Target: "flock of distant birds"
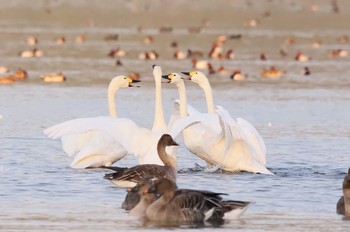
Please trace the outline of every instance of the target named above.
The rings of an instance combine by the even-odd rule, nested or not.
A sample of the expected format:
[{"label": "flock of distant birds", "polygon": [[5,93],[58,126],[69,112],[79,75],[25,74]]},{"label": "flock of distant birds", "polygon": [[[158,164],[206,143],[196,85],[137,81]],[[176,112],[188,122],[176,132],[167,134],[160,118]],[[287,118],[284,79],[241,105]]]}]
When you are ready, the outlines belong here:
[{"label": "flock of distant birds", "polygon": [[[191,61],[193,69],[200,70],[208,74],[220,74],[228,76],[233,80],[238,81],[246,80],[248,76],[240,70],[227,68],[221,65],[217,68],[213,66],[212,61],[236,60],[236,56],[233,48],[226,48],[225,45],[228,40],[239,39],[243,38],[241,34],[237,34],[227,35],[221,34],[216,36],[216,39],[212,42],[211,46],[207,52],[200,50],[193,50],[189,48],[184,50],[178,49],[178,41],[173,41],[169,44],[174,50],[173,57],[178,60],[182,60],[186,59]],[[0,84],[9,84],[28,77],[28,72],[20,68],[16,70],[10,70],[10,68],[4,66],[0,66]],[[269,67],[262,67],[260,74],[261,78],[278,79],[288,72],[283,69],[279,69],[273,65]],[[110,50],[107,55],[116,59],[115,66],[123,66],[122,58],[128,56],[129,52],[121,47],[117,47]],[[32,49],[26,50],[19,52],[19,56],[25,58],[35,58],[45,56],[45,52],[36,47]],[[41,76],[44,82],[64,82],[68,78],[62,73],[48,73]],[[160,56],[158,52],[154,50],[139,52],[138,59],[143,60],[157,60]],[[347,57],[349,53],[346,49],[334,49],[329,51],[329,58],[335,58],[339,57],[342,58]],[[306,63],[312,59],[312,57],[299,51],[293,57],[294,60]],[[31,36],[26,39],[26,43],[31,46],[36,46],[40,42],[36,36]],[[84,35],[77,35],[74,42],[78,44],[84,43],[88,38]],[[119,40],[119,34],[110,34],[103,38],[107,41]],[[145,44],[149,44],[154,43],[155,39],[150,35],[145,35],[143,39]],[[173,27],[162,27],[158,29],[160,33],[172,33]],[[349,36],[343,35],[337,38],[339,43],[349,43]],[[287,45],[295,44],[295,39],[292,35],[285,39],[284,43]],[[66,37],[59,37],[55,39],[55,44],[62,45],[66,43]],[[316,40],[311,44],[314,49],[320,48],[323,44],[321,40]],[[131,70],[129,76],[133,79],[141,79],[140,74]],[[308,66],[304,66],[300,74],[303,75],[310,75],[311,72]],[[280,49],[279,53],[282,59],[290,55],[284,49]],[[268,60],[268,56],[263,52],[257,58],[264,61]],[[142,32],[142,28],[138,30]],[[199,28],[196,32],[200,32]]]},{"label": "flock of distant birds", "polygon": [[[78,118],[63,122],[45,129],[44,133],[52,139],[61,139],[63,150],[70,156],[74,157],[70,166],[77,169],[88,168],[106,168],[115,171],[105,175],[105,179],[109,180],[119,187],[129,189],[122,207],[132,214],[154,221],[169,223],[194,223],[208,221],[216,222],[229,218],[238,218],[253,202],[222,200],[223,193],[218,193],[200,190],[178,189],[176,185],[176,176],[178,171],[176,163],[177,152],[175,138],[181,133],[186,148],[192,153],[205,161],[208,165],[202,168],[209,171],[220,170],[235,172],[242,171],[265,174],[273,174],[266,167],[266,149],[264,141],[252,124],[241,118],[234,119],[226,109],[221,106],[215,106],[209,81],[205,74],[199,71],[176,73],[163,75],[160,66],[153,65],[153,73],[155,84],[155,112],[153,125],[151,129],[140,127],[133,121],[127,118],[120,118],[116,109],[115,94],[122,88],[134,87],[139,80],[134,80],[127,76],[120,75],[112,79],[108,87],[108,98],[109,116],[86,118]],[[207,104],[207,113],[200,112],[187,103],[185,84],[186,79],[196,83],[204,90]],[[167,125],[164,118],[161,91],[162,79],[178,88],[179,99],[174,101],[174,111]],[[134,154],[138,159],[139,165],[131,167],[110,166],[128,154]]]}]

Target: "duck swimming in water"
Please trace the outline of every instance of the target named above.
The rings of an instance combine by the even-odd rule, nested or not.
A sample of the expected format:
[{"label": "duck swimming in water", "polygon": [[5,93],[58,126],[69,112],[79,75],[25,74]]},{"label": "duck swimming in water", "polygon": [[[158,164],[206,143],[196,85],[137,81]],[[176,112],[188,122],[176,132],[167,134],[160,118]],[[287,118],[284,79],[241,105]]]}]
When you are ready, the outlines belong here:
[{"label": "duck swimming in water", "polygon": [[176,182],[176,175],[177,171],[176,166],[176,159],[170,155],[166,153],[166,146],[179,146],[168,133],[161,136],[157,145],[157,150],[159,157],[165,165],[149,164],[145,164],[137,165],[130,168],[109,167],[116,172],[109,174],[107,174],[103,177],[108,180],[109,180],[119,187],[125,187],[129,188],[135,186],[145,178],[147,177],[151,177],[156,179],[164,177]]}]

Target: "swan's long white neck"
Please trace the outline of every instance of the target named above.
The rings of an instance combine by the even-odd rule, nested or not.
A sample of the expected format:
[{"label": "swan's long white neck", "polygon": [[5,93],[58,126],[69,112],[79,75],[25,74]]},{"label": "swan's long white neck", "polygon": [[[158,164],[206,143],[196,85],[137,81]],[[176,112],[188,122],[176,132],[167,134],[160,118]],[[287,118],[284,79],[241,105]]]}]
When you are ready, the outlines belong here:
[{"label": "swan's long white neck", "polygon": [[163,112],[162,102],[161,83],[161,76],[159,77],[155,77],[155,84],[156,88],[155,97],[155,112],[154,121],[153,125],[152,130],[165,129],[166,127],[166,125]]},{"label": "swan's long white neck", "polygon": [[117,88],[111,84],[110,84],[108,88],[108,103],[109,115],[112,117],[118,117],[116,106],[116,99],[115,101],[117,90],[118,92],[119,88]]},{"label": "swan's long white neck", "polygon": [[215,109],[214,108],[214,103],[212,91],[209,81],[206,79],[199,84],[200,86],[204,91],[206,99],[207,105],[208,114],[209,113],[214,113]]},{"label": "swan's long white neck", "polygon": [[177,88],[178,88],[178,92],[180,101],[180,116],[183,117],[188,116],[187,107],[187,101],[185,85],[183,80],[182,80],[176,84]]}]

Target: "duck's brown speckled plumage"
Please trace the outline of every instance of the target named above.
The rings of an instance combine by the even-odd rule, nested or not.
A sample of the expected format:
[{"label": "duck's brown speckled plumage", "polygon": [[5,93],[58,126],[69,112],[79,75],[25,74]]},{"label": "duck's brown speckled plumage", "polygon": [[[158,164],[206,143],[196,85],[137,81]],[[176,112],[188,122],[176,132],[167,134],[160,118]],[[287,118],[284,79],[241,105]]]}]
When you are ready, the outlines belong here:
[{"label": "duck's brown speckled plumage", "polygon": [[234,201],[223,201],[221,196],[226,194],[202,190],[182,189],[178,189],[175,183],[167,179],[160,179],[155,182],[154,186],[149,189],[149,192],[154,192],[160,195],[161,197],[148,207],[146,211],[146,215],[149,220],[165,223],[202,223],[204,220],[217,221],[223,220],[225,213],[238,209],[246,208],[252,202]]},{"label": "duck's brown speckled plumage", "polygon": [[[167,154],[165,150],[166,146],[174,146],[178,145],[172,138],[169,134],[164,134],[159,140],[157,147],[158,154],[160,158],[163,162],[164,166],[153,164],[148,164],[138,165],[130,168],[112,167],[108,167],[116,172],[109,174],[105,174],[104,178],[113,182],[118,186],[120,186],[120,182],[126,183],[127,187],[133,187],[142,180],[146,177],[158,178],[162,178],[164,177],[176,182],[176,161],[172,157]],[[120,187],[125,187],[124,185]]]}]

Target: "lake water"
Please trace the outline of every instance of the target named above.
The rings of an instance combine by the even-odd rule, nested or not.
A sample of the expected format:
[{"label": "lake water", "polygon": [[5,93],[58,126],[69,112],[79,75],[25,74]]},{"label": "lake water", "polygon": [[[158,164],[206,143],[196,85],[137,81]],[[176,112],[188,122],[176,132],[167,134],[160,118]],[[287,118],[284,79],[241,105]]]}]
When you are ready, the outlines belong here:
[{"label": "lake water", "polygon": [[[263,137],[267,147],[267,167],[276,175],[236,174],[199,172],[178,174],[178,186],[182,188],[196,188],[228,193],[227,198],[255,202],[239,220],[227,222],[214,230],[270,231],[346,231],[350,222],[336,214],[336,204],[342,193],[342,181],[350,165],[349,151],[350,145],[350,57],[329,58],[329,52],[334,49],[350,50],[350,43],[340,43],[337,38],[350,33],[348,10],[350,6],[348,1],[338,1],[339,13],[332,12],[331,1],[319,1],[315,12],[309,11],[312,1],[221,1],[215,5],[210,1],[173,2],[169,1],[106,1],[103,5],[98,1],[18,1],[1,1],[0,40],[2,47],[0,51],[0,66],[7,66],[13,70],[19,67],[28,71],[29,79],[9,85],[0,85],[0,231],[21,231],[146,230],[186,230],[190,228],[160,228],[130,217],[121,207],[126,192],[103,179],[106,170],[75,170],[68,167],[72,159],[63,152],[60,141],[50,139],[43,135],[42,130],[57,123],[74,118],[107,115],[106,89],[110,79],[117,75],[135,71],[141,74],[141,88],[122,89],[117,95],[119,116],[131,118],[141,126],[152,127],[154,111],[154,85],[152,81],[152,64],[159,64],[165,73],[192,70],[191,59],[178,60],[172,59],[171,41],[177,40],[181,49],[190,48],[207,52],[218,33],[242,34],[242,39],[227,40],[225,48],[234,48],[236,60],[212,61],[215,67],[222,65],[231,69],[240,69],[249,76],[245,82],[231,81],[227,75],[214,74],[209,76],[213,89],[215,104],[225,106],[233,117],[245,118],[253,124]],[[39,38],[38,47],[46,52],[45,57],[24,59],[17,56],[20,50],[32,48],[24,42],[30,34]],[[206,110],[204,94],[195,84],[186,82],[188,103],[202,111]],[[205,163],[186,150],[180,136],[175,139],[180,143],[178,162],[179,169]],[[173,100],[177,98],[177,91],[174,86],[163,84],[163,103],[166,119],[171,116]],[[260,69],[274,65],[287,71],[279,80],[260,79]],[[62,72],[68,77],[65,83],[51,84],[42,82],[39,76],[49,72]],[[121,59],[124,65],[120,67],[113,66],[116,60],[107,56],[109,49],[123,47],[129,54]],[[161,53],[157,61],[142,61],[136,58],[139,52],[154,49]],[[313,56],[311,61],[304,63],[293,60],[297,50]],[[129,155],[114,165],[131,166],[136,164],[135,156]],[[186,28],[200,25],[204,21],[209,22],[200,33],[189,33]],[[257,27],[244,27],[244,21],[253,18],[260,19]],[[154,36],[155,42],[146,46],[142,41],[146,33]],[[175,26],[171,33],[158,33],[159,26]],[[60,46],[53,42],[59,36],[67,36],[67,44]],[[74,37],[85,33],[87,40],[81,44],[74,43]],[[105,41],[104,36],[119,33],[118,41]],[[299,74],[305,65],[311,69],[310,77]],[[295,44],[287,45],[283,42],[289,36],[295,37]],[[282,59],[278,53],[282,47],[290,54]],[[310,45],[317,40],[323,41],[318,50]],[[268,61],[261,61],[258,55],[263,52],[268,56]],[[144,27],[142,34],[136,30],[138,26]],[[213,230],[209,225],[200,230]]]}]

